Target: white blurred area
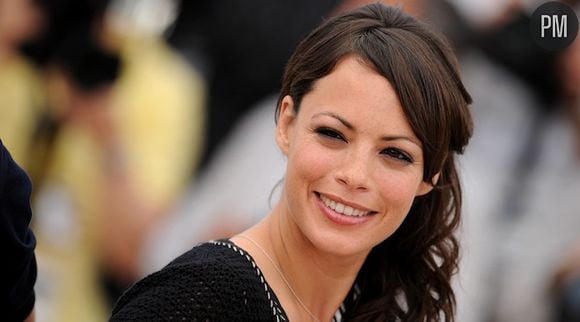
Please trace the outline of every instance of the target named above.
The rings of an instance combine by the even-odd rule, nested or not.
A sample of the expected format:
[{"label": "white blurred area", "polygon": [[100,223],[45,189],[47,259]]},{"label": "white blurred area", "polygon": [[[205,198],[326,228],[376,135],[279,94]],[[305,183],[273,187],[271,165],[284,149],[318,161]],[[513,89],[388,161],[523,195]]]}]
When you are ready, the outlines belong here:
[{"label": "white blurred area", "polygon": [[507,6],[514,1],[508,0],[471,1],[469,0],[451,0],[450,2],[454,4],[459,11],[469,20],[476,25],[485,25],[496,18],[505,8]]},{"label": "white blurred area", "polygon": [[123,33],[136,34],[155,36],[162,36],[174,23],[177,16],[180,0],[114,0],[110,3],[107,15],[107,23],[114,29]]}]

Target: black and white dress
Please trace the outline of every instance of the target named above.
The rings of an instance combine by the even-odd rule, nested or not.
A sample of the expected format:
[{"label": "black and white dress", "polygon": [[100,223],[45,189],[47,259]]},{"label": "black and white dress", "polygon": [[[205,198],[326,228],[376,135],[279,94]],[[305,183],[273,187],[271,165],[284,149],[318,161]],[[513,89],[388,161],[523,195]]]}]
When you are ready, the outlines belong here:
[{"label": "black and white dress", "polygon": [[[253,259],[248,253],[228,240],[218,240],[198,245],[176,259],[164,268],[138,282],[119,299],[112,313],[111,321],[274,321],[278,322],[289,321],[276,296]],[[342,304],[332,321],[340,321],[345,309]]]}]

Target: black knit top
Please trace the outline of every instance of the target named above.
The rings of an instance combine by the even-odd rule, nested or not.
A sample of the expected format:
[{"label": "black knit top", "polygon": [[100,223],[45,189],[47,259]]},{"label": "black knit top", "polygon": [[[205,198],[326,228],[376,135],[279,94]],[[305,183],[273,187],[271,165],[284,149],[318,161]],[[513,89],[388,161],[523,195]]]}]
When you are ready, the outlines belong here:
[{"label": "black knit top", "polygon": [[[112,313],[111,321],[278,321],[289,321],[275,294],[268,284],[252,257],[245,251],[228,240],[206,242],[197,246],[176,259],[160,271],[152,274],[137,283],[120,298]],[[344,304],[336,313],[334,321],[340,321],[340,317],[344,312]]]},{"label": "black knit top", "polygon": [[0,321],[23,321],[31,312],[35,304],[35,296],[34,287],[37,276],[37,269],[34,251],[36,244],[35,236],[29,227],[32,217],[30,199],[32,188],[32,184],[28,176],[15,162],[0,140],[0,252],[4,259],[0,269]]}]

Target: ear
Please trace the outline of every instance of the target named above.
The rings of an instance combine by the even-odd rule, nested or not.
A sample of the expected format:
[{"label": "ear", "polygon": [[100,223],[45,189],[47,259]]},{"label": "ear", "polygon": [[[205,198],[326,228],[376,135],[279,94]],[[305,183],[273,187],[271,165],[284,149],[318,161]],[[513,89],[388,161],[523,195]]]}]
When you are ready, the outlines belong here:
[{"label": "ear", "polygon": [[418,187],[416,196],[422,196],[427,194],[432,191],[432,190],[437,183],[439,179],[440,175],[440,172],[437,172],[432,178],[430,182],[422,181]]},{"label": "ear", "polygon": [[279,147],[284,154],[287,155],[290,147],[290,139],[293,128],[294,122],[296,116],[293,99],[287,94],[283,99],[280,104],[280,108],[276,131],[276,141]]}]

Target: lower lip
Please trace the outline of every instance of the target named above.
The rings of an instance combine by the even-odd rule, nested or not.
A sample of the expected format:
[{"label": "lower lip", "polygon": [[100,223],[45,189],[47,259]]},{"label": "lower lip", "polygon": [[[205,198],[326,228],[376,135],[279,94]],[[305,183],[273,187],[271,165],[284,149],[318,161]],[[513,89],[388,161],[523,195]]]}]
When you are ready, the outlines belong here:
[{"label": "lower lip", "polygon": [[328,219],[337,224],[341,225],[345,225],[349,226],[362,224],[367,222],[372,219],[373,215],[355,216],[349,216],[338,213],[333,210],[325,205],[318,194],[315,194],[317,201],[318,205],[321,210],[326,216]]}]

